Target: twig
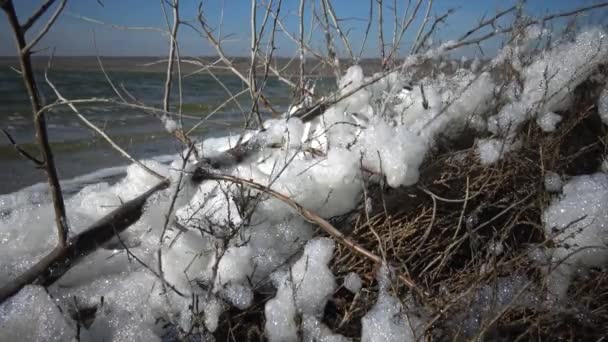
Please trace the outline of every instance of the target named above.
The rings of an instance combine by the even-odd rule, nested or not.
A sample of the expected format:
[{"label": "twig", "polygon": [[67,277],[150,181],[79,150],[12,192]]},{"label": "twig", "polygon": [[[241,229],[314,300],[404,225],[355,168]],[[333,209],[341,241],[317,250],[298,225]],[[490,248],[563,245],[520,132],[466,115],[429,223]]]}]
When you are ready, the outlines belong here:
[{"label": "twig", "polygon": [[82,121],[90,128],[96,132],[101,136],[116,150],[127,159],[132,162],[139,166],[147,172],[160,180],[164,180],[166,178],[159,174],[131,156],[130,154],[123,149],[110,137],[103,131],[81,114],[75,106],[62,96],[55,86],[48,77],[48,73],[45,71],[45,78],[48,84],[54,92],[60,101],[65,102],[71,110],[75,113],[78,118]]},{"label": "twig", "polygon": [[[283,202],[291,207],[306,220],[317,225],[321,228],[329,235],[352,251],[367,258],[377,264],[381,264],[385,261],[379,256],[366,249],[350,239],[327,221],[315,213],[305,208],[301,205],[290,198],[265,186],[250,180],[243,179],[229,175],[213,173],[207,171],[199,168],[192,177],[192,181],[199,182],[206,180],[216,180],[225,181],[249,187],[253,189],[267,194]],[[415,282],[403,275],[398,276],[409,289],[424,297],[428,297],[428,293],[426,293],[417,286]]]},{"label": "twig", "polygon": [[23,32],[27,32],[36,21],[51,7],[56,0],[46,0],[26,21],[25,23],[21,25],[21,28]]},{"label": "twig", "polygon": [[37,168],[40,167],[44,166],[44,162],[35,157],[20,147],[6,129],[2,129],[2,131],[11,144],[15,149],[21,155],[25,158],[33,162]]},{"label": "twig", "polygon": [[55,11],[51,17],[45,25],[40,31],[22,50],[22,54],[29,54],[31,49],[46,35],[63,10],[68,0],[62,0]]}]

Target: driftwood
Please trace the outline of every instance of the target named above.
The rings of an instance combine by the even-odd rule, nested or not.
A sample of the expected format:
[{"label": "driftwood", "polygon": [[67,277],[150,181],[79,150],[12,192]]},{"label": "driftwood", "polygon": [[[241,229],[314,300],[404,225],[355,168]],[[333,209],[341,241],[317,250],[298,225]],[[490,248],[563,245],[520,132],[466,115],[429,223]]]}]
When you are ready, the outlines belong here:
[{"label": "driftwood", "polygon": [[17,293],[21,288],[29,284],[36,284],[44,286],[48,286],[52,284],[62,276],[72,267],[78,263],[82,258],[88,255],[139,220],[142,214],[147,200],[154,194],[160,190],[165,189],[170,185],[168,180],[159,183],[141,195],[125,203],[93,224],[83,232],[69,239],[66,246],[59,245],[50,253],[20,276],[0,288],[0,303]]}]

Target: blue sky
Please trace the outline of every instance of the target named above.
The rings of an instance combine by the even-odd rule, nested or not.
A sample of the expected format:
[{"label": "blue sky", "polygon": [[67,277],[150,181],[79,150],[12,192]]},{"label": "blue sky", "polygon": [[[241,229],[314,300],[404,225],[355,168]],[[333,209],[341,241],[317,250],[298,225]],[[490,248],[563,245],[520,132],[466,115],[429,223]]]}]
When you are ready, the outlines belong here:
[{"label": "blue sky", "polygon": [[[96,0],[70,0],[63,15],[40,44],[39,48],[54,47],[57,55],[96,55],[96,50],[93,41],[94,35],[100,55],[109,56],[161,56],[167,54],[167,39],[158,32],[150,31],[121,30],[81,20],[77,15],[89,17],[108,23],[122,25],[167,28],[159,0],[100,0],[103,6]],[[225,51],[231,55],[247,55],[249,51],[250,23],[250,0],[203,0],[203,8],[211,26],[218,27],[223,12],[222,34],[228,37],[225,43]],[[435,0],[431,13],[434,18],[452,7],[455,11],[434,37],[435,41],[455,38],[465,32],[483,16],[491,16],[498,10],[508,8],[513,2],[494,0],[477,0],[461,1]],[[369,8],[369,0],[333,0],[332,2],[338,16],[345,19],[342,23],[356,51],[363,40]],[[527,0],[526,13],[533,16],[570,9],[599,2],[594,0]],[[215,55],[213,48],[191,28],[182,25],[179,36],[182,55]],[[281,16],[290,32],[297,33],[297,5],[300,0],[283,0]],[[14,55],[14,43],[4,14],[0,12],[0,55]],[[181,0],[181,20],[192,21],[196,16],[199,0]],[[279,33],[276,40],[277,54],[283,56],[292,56],[297,46],[283,35]],[[19,16],[24,20],[43,0],[14,0]],[[363,56],[373,57],[378,55],[377,29],[374,24]],[[402,44],[405,50],[414,37],[426,6],[425,0],[420,11],[419,19],[414,21],[412,27],[405,36]],[[580,20],[606,23],[607,11],[596,11]],[[312,36],[311,45],[321,49],[324,45],[323,35],[317,30]],[[386,39],[390,41],[393,29],[392,20],[386,20],[384,28]],[[500,42],[492,41],[483,49],[490,54],[495,51]],[[385,0],[385,18],[391,15],[393,1]],[[399,14],[405,9],[407,1],[397,0]],[[310,23],[311,6],[307,6],[307,23]],[[464,54],[477,54],[477,50],[468,50]],[[260,22],[264,9],[259,9]],[[374,16],[378,6],[374,3]]]}]

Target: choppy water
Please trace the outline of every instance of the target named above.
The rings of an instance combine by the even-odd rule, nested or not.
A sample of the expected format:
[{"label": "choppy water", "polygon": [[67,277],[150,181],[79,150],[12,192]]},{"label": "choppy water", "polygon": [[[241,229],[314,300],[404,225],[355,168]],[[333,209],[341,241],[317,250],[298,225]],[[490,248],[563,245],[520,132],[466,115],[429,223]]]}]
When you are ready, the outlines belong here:
[{"label": "choppy water", "polygon": [[[82,125],[76,116],[66,107],[61,107],[47,114],[48,129],[61,179],[73,178],[104,168],[124,165],[125,161],[94,133]],[[177,152],[181,147],[164,130],[158,119],[145,112],[121,106],[93,104],[77,106],[81,113],[107,132],[123,147],[137,158],[147,158]],[[7,67],[0,70],[0,128],[6,129],[26,150],[36,150],[30,105],[20,75]],[[198,122],[197,118],[205,116],[229,97],[228,92],[209,75],[197,74],[184,79],[182,85],[183,113],[194,118],[184,119],[184,126],[189,127]],[[67,71],[50,72],[49,77],[65,98],[70,99],[101,97],[118,98],[101,72]],[[44,180],[44,172],[35,169],[15,152],[3,136],[0,140],[0,193],[8,193]],[[139,101],[151,106],[161,107],[165,74],[140,72],[114,72],[109,74],[117,87],[124,88]],[[242,127],[243,113],[237,104],[231,102],[215,115],[196,132],[197,136],[219,135]],[[288,88],[272,78],[266,85],[265,93],[277,108],[283,110],[289,105],[291,95]],[[217,76],[233,95],[244,89],[244,85],[238,78],[231,76]],[[57,99],[50,88],[44,81],[44,75],[38,72],[37,79],[46,103],[51,103]],[[249,110],[248,93],[238,99],[244,112]],[[178,88],[175,82],[172,98],[175,103],[178,98]]]}]

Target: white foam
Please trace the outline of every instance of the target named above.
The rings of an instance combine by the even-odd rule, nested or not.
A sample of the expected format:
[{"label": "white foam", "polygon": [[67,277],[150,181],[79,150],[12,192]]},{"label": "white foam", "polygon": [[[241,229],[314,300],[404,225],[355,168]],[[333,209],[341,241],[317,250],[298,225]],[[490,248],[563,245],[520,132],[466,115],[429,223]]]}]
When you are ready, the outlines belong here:
[{"label": "white foam", "polygon": [[5,302],[0,307],[0,341],[69,341],[76,338],[76,327],[74,322],[70,319],[65,317],[60,310],[46,292],[44,288],[40,286],[27,285],[19,293]]},{"label": "white foam", "polygon": [[404,342],[417,341],[421,340],[420,330],[421,322],[412,315],[408,315],[399,299],[389,294],[390,280],[390,272],[384,265],[378,272],[377,278],[379,285],[379,292],[377,300],[373,307],[368,311],[361,321],[362,327],[361,342]]},{"label": "white foam", "polygon": [[343,286],[348,290],[353,293],[358,293],[362,286],[362,281],[358,274],[354,273],[355,272],[350,272],[345,277],[343,282]]},{"label": "white foam", "polygon": [[552,257],[553,264],[547,280],[548,287],[553,294],[563,298],[569,286],[572,277],[579,268],[585,269],[589,267],[602,267],[608,260],[608,249],[606,245],[608,238],[608,175],[604,173],[594,174],[574,177],[563,186],[563,197],[554,200],[548,208],[543,212],[543,221],[546,234],[553,239],[555,246],[550,252]]},{"label": "white foam", "polygon": [[562,189],[563,183],[561,177],[557,173],[549,171],[550,172],[546,172],[544,180],[544,184],[545,188],[548,192],[560,192]]},{"label": "white foam", "polygon": [[557,124],[561,122],[562,118],[561,116],[553,112],[545,112],[547,113],[539,114],[537,117],[536,122],[541,129],[545,132],[552,132],[556,129],[557,125]]}]

